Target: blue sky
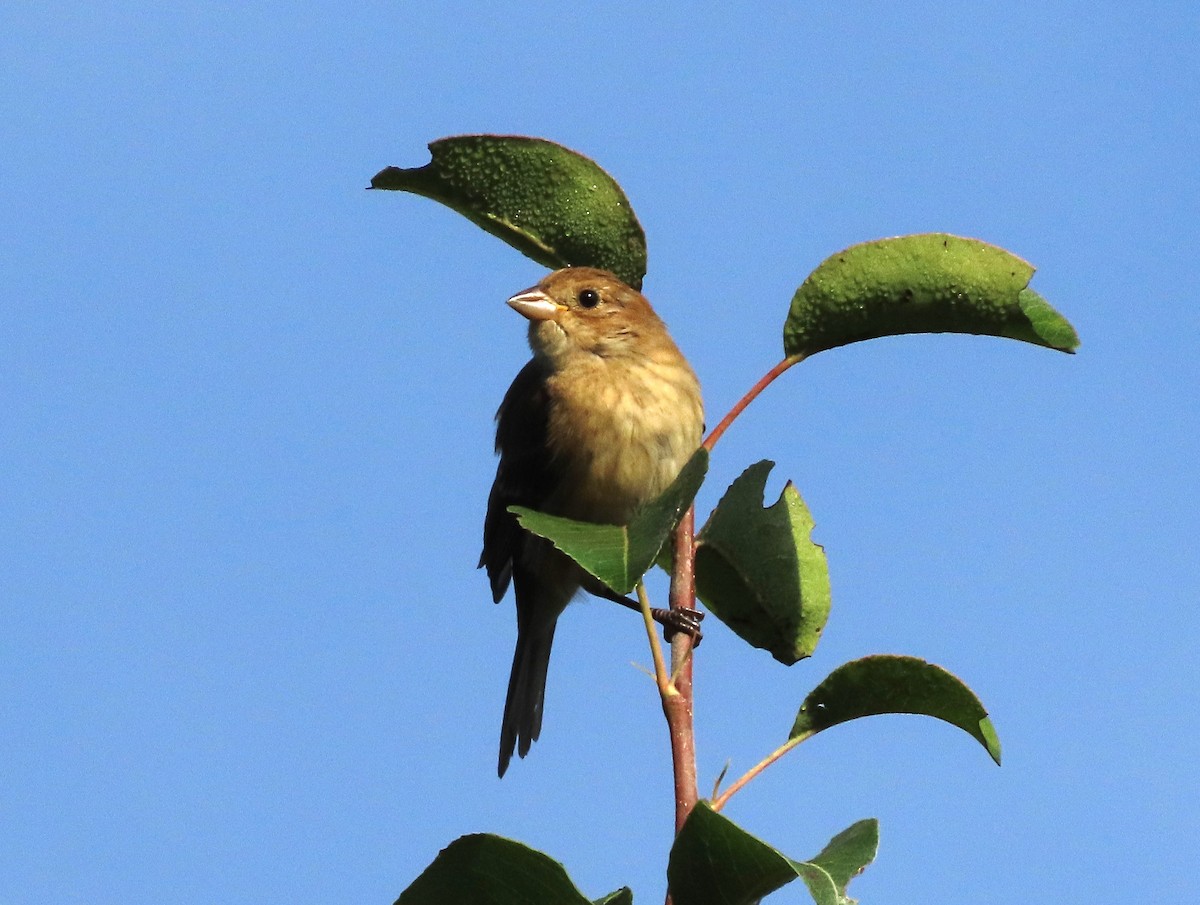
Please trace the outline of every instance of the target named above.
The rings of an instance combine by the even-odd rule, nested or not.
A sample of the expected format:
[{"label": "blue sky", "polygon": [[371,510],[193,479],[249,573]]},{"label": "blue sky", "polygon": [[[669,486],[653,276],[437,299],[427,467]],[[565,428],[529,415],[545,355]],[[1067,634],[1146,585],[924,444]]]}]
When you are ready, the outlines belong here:
[{"label": "blue sky", "polygon": [[468,131],[542,135],[592,156],[624,186],[649,236],[647,293],[698,370],[712,422],[780,355],[780,328],[792,291],[824,257],[858,240],[942,230],[995,241],[1039,267],[1033,286],[1073,321],[1084,342],[1077,356],[977,336],[900,337],[829,351],[792,370],[756,403],[717,449],[701,510],[749,463],[776,460],[769,497],[792,478],[811,507],[830,562],[835,606],[817,656],[788,670],[710,622],[696,665],[699,768],[706,789],[728,759],[735,776],[784,739],[802,696],[841,661],[879,651],[924,656],[960,675],[988,706],[1005,750],[1001,769],[965,734],[929,719],[893,716],[838,727],[802,746],[732,801],[727,815],[792,856],[805,857],[860,817],[882,820],[881,857],[850,889],[862,902],[1127,902],[1195,897],[1197,628],[1197,305],[1199,15],[1194,4],[966,3],[935,11],[921,4],[743,4],[723,11],[566,4],[15,4],[0,10],[2,88],[0,387],[0,897],[6,903],[391,902],[445,843],[466,832],[497,831],[553,854],[592,898],[629,883],[638,901],[660,901],[672,813],[666,736],[638,620],[601,601],[573,605],[558,632],[542,740],[498,782],[495,749],[514,630],[511,602],[493,606],[475,559],[490,478],[492,412],[526,355],[523,324],[503,300],[541,277],[539,266],[427,199],[362,190],[383,165],[422,165],[428,140]]}]

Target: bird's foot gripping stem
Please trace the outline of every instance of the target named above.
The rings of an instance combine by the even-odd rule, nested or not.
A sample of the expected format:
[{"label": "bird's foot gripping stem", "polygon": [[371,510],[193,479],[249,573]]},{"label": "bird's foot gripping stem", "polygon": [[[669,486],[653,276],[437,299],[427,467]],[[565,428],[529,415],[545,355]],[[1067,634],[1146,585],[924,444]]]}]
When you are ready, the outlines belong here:
[{"label": "bird's foot gripping stem", "polygon": [[[703,612],[688,608],[675,609],[651,607],[650,612],[652,619],[663,627],[664,637],[669,643],[677,633],[685,633],[693,638],[693,646],[698,646],[703,637],[699,622],[705,617]],[[595,595],[619,604],[629,609],[640,612],[641,607],[638,601],[612,591],[602,584],[587,587]]]},{"label": "bird's foot gripping stem", "polygon": [[699,610],[684,608],[679,609],[651,608],[651,615],[655,622],[663,626],[664,639],[669,643],[677,633],[681,633],[691,636],[693,647],[698,646],[703,636],[700,626],[701,621],[705,614]]}]

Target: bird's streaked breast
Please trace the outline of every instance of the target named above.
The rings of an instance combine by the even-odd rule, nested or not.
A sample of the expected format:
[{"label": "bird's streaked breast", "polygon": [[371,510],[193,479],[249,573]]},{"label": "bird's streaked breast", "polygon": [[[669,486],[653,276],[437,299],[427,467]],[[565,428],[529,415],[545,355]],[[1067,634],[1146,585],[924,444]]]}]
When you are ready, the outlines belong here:
[{"label": "bird's streaked breast", "polygon": [[[582,520],[619,524],[626,522],[640,505],[664,491],[699,445],[703,424],[697,382],[690,368],[649,359],[614,363],[593,357],[571,366],[593,371],[582,378],[579,373],[555,375],[547,384],[552,398],[548,435],[557,439],[551,452],[564,467],[565,485],[573,488],[560,499],[547,500],[547,511]],[[608,371],[615,366],[621,369],[619,381]]]}]

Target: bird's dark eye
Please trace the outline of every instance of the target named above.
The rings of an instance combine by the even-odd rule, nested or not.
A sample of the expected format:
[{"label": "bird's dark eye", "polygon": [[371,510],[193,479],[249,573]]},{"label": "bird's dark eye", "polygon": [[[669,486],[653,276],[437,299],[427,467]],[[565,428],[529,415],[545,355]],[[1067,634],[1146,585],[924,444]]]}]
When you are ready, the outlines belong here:
[{"label": "bird's dark eye", "polygon": [[596,290],[588,288],[579,292],[578,297],[579,304],[583,307],[588,309],[593,308],[600,303],[600,295]]}]

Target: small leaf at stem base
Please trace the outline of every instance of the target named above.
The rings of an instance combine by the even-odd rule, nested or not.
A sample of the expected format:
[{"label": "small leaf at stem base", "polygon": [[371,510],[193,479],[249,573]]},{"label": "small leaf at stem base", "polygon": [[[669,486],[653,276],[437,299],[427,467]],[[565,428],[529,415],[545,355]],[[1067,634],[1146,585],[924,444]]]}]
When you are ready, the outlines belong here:
[{"label": "small leaf at stem base", "polygon": [[672,848],[668,866],[668,881],[674,905],[751,905],[800,876],[818,905],[843,905],[848,882],[874,860],[878,846],[878,822],[872,819],[862,820],[835,836],[817,856],[807,861],[795,861],[748,833],[701,801],[693,809]]}]

